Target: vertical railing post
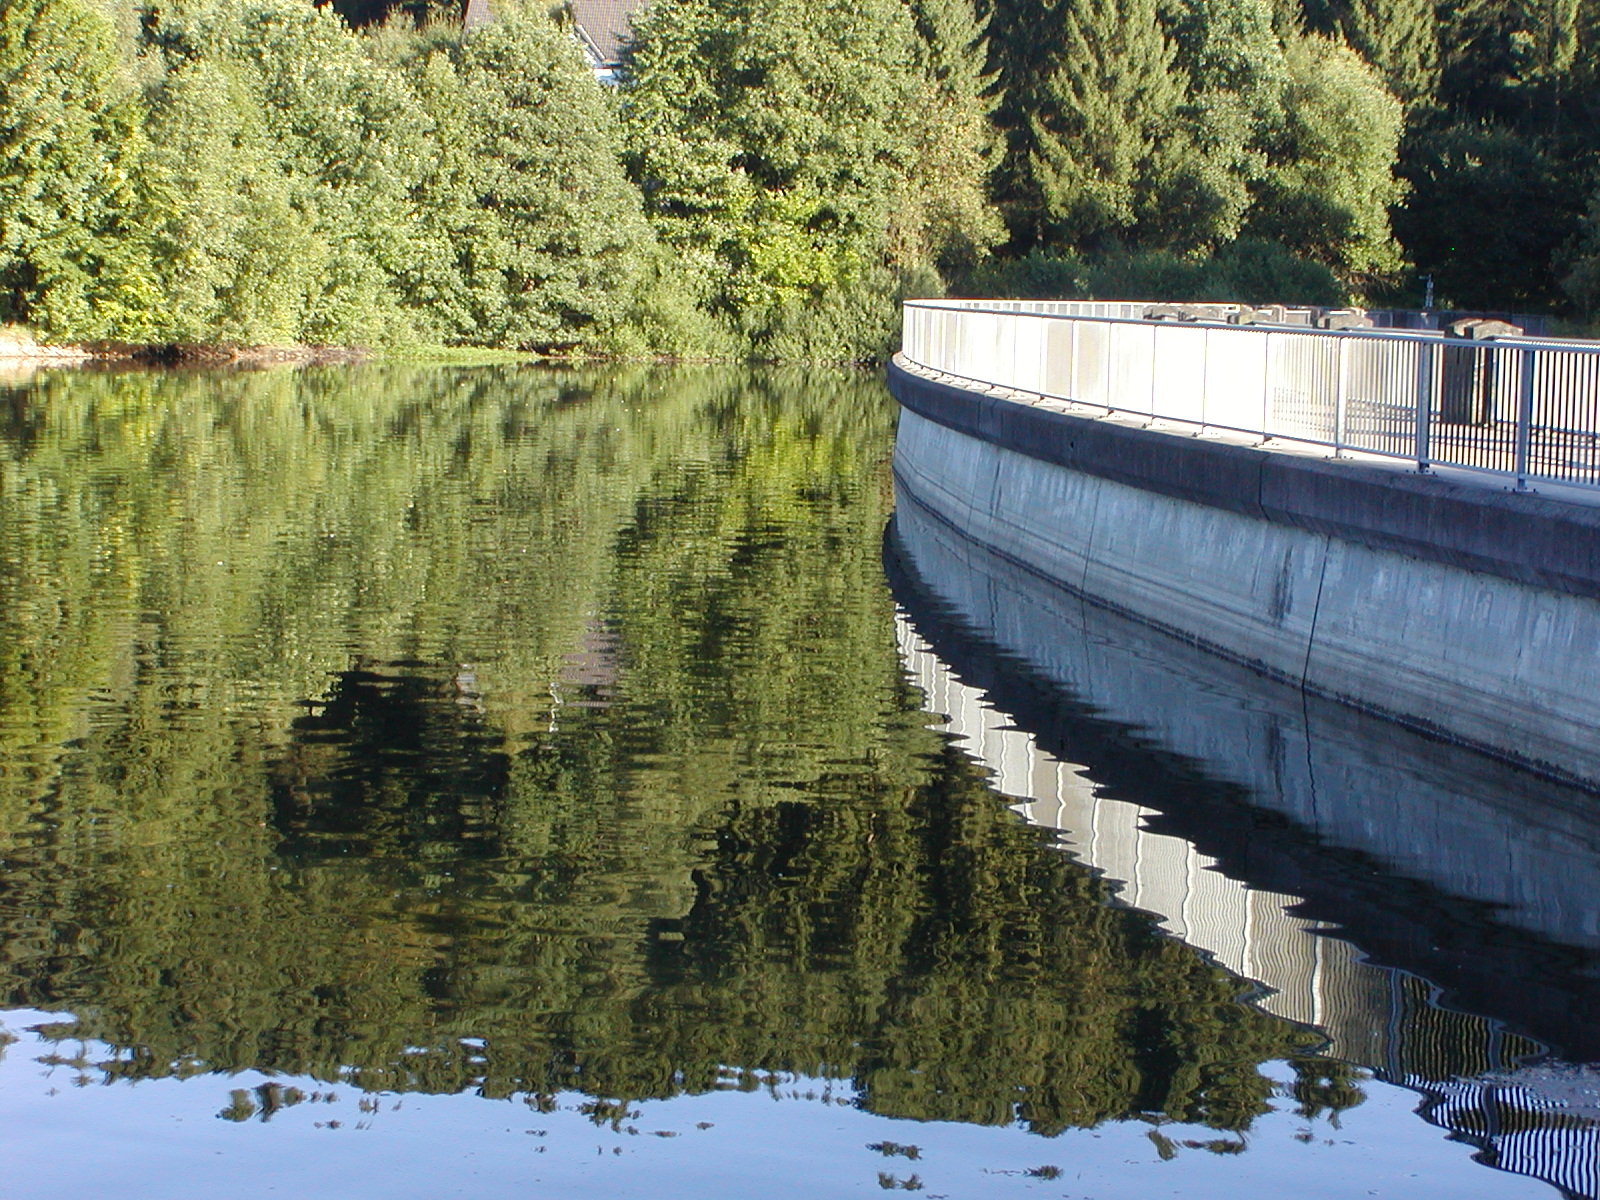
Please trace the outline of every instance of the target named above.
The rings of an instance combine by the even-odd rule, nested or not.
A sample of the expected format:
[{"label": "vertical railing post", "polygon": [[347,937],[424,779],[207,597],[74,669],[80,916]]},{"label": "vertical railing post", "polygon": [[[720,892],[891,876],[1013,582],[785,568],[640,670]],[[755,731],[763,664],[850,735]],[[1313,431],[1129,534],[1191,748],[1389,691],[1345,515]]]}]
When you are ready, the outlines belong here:
[{"label": "vertical railing post", "polygon": [[1518,410],[1515,441],[1515,471],[1517,479],[1515,491],[1528,493],[1529,460],[1534,394],[1534,379],[1536,360],[1534,348],[1524,346],[1521,351],[1518,391]]},{"label": "vertical railing post", "polygon": [[1079,397],[1081,390],[1079,383],[1079,372],[1078,365],[1079,359],[1078,346],[1080,321],[1075,314],[1069,320],[1069,360],[1066,372],[1067,399],[1076,401]]},{"label": "vertical railing post", "polygon": [[1427,473],[1431,470],[1430,451],[1431,417],[1436,381],[1436,353],[1439,344],[1429,341],[1421,341],[1419,347],[1416,388],[1415,436],[1415,452],[1419,473]]},{"label": "vertical railing post", "polygon": [[1039,397],[1043,399],[1048,389],[1050,334],[1053,321],[1048,317],[1036,314],[1033,318],[1039,330],[1038,371],[1037,380]]},{"label": "vertical railing post", "polygon": [[1158,322],[1150,324],[1150,352],[1149,356],[1150,376],[1147,429],[1155,423],[1157,403],[1157,388],[1159,377],[1158,368],[1162,325]]},{"label": "vertical railing post", "polygon": [[1278,336],[1269,330],[1264,332],[1265,344],[1263,358],[1263,381],[1261,403],[1261,420],[1260,429],[1263,442],[1269,440],[1271,435],[1269,422],[1271,401],[1274,385],[1274,364],[1273,351],[1278,342]]},{"label": "vertical railing post", "polygon": [[1337,344],[1337,360],[1334,426],[1334,442],[1335,458],[1343,457],[1347,431],[1347,404],[1349,369],[1350,340],[1347,335],[1339,333]]}]

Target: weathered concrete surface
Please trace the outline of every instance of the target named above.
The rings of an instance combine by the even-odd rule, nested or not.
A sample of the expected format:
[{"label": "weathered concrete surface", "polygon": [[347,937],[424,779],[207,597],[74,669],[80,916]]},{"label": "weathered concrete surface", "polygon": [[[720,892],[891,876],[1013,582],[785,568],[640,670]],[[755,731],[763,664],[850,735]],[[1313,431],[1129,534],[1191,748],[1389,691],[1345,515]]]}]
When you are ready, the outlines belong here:
[{"label": "weathered concrete surface", "polygon": [[1486,489],[1118,426],[976,394],[897,371],[890,384],[904,407],[895,456],[896,477],[909,496],[1003,557],[1100,603],[1283,682],[1562,778],[1600,788],[1600,599],[1600,512]]},{"label": "weathered concrete surface", "polygon": [[1600,814],[1590,793],[1301,692],[1078,597],[969,538],[901,490],[887,550],[891,586],[918,631],[968,684],[982,688],[1050,753],[1081,766],[1097,792],[1157,809],[1150,828],[1182,837],[1249,886],[1308,898],[1296,914],[1340,927],[1378,961],[1421,973],[1451,990],[1450,1004],[1490,1013],[1583,1059],[1600,1053],[1600,918],[1590,900],[1600,887]]}]

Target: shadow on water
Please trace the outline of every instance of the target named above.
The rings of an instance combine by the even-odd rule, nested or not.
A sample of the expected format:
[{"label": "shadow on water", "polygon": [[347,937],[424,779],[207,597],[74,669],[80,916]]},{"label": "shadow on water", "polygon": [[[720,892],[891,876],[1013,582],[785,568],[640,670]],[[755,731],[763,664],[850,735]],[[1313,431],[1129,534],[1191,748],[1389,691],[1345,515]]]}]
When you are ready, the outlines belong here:
[{"label": "shadow on water", "polygon": [[1279,685],[1075,597],[980,546],[902,493],[886,535],[885,566],[904,615],[902,654],[933,708],[1031,819],[1061,828],[1064,847],[1120,884],[1121,901],[1154,912],[1168,929],[1269,988],[1262,1006],[1327,1030],[1331,1053],[1424,1093],[1423,1115],[1479,1146],[1483,1162],[1554,1182],[1576,1196],[1596,1194],[1600,1073],[1585,1065],[1600,1058],[1600,944],[1600,800]]}]

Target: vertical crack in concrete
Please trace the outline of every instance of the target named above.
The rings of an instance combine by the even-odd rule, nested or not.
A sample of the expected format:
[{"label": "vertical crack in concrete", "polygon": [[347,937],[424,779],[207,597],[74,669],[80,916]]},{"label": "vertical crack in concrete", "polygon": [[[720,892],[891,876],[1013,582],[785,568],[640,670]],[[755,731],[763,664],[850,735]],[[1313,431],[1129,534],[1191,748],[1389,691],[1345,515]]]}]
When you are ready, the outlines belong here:
[{"label": "vertical crack in concrete", "polygon": [[1316,631],[1329,556],[1330,536],[1324,535],[1321,546],[1322,556],[1300,684],[1302,725],[1306,759],[1307,783],[1314,827],[1321,837],[1320,809],[1313,749],[1313,735],[1307,684],[1311,656],[1314,650]]},{"label": "vertical crack in concrete", "polygon": [[1083,560],[1083,568],[1079,584],[1079,592],[1081,596],[1087,596],[1090,567],[1094,553],[1098,519],[1098,514],[1103,488],[1092,488],[1092,501],[1090,509],[1087,534],[1084,540]]}]

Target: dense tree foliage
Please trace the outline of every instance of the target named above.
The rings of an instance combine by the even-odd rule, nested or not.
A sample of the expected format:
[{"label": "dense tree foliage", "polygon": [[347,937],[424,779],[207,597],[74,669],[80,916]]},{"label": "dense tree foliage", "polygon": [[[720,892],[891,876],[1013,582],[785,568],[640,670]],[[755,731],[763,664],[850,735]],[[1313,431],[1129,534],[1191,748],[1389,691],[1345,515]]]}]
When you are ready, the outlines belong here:
[{"label": "dense tree foliage", "polygon": [[140,143],[139,112],[119,71],[112,23],[86,0],[19,0],[0,9],[0,320],[27,321],[49,335],[85,338],[145,335],[155,305],[132,174]]},{"label": "dense tree foliage", "polygon": [[1432,276],[1445,305],[1540,308],[1570,306],[1580,314],[1596,315],[1595,296],[1584,280],[1594,277],[1593,243],[1582,233],[1600,162],[1600,109],[1595,105],[1597,9],[1592,0],[1473,0],[1437,5],[1425,0],[1305,0],[1307,23],[1323,33],[1344,37],[1381,73],[1407,110],[1397,170],[1410,187],[1404,201],[1393,208],[1395,229],[1412,269],[1400,296],[1416,301],[1423,276]]},{"label": "dense tree foliage", "polygon": [[1252,273],[1264,301],[1318,295],[1416,300],[1428,275],[1442,304],[1594,311],[1600,256],[1591,226],[1600,184],[1598,0],[881,0],[657,0],[639,14],[616,88],[596,84],[563,17],[527,0],[502,0],[496,19],[469,33],[428,5],[361,0],[320,8],[301,0],[18,0],[0,18],[0,316],[54,338],[191,343],[445,343],[578,352],[856,360],[892,346],[896,297],[1006,281],[1183,279],[1189,267],[1218,295],[1241,257],[1275,265]]},{"label": "dense tree foliage", "polygon": [[1013,249],[1106,255],[1119,250],[1212,253],[1247,231],[1332,266],[1348,280],[1400,263],[1389,231],[1388,208],[1401,194],[1391,175],[1402,117],[1375,73],[1341,43],[1278,30],[1268,4],[1177,0],[1162,6],[1147,0],[994,0],[990,25],[999,100],[997,118],[1008,145],[995,181],[1011,227]]},{"label": "dense tree foliage", "polygon": [[639,20],[623,87],[629,165],[657,229],[688,271],[698,304],[727,321],[743,339],[780,357],[853,358],[882,349],[893,320],[892,294],[905,276],[984,251],[996,235],[982,195],[983,145],[973,24],[949,0],[917,10],[900,0],[756,0],[662,0]]},{"label": "dense tree foliage", "polygon": [[1283,125],[1269,144],[1268,163],[1250,219],[1251,230],[1334,268],[1347,278],[1395,270],[1401,261],[1390,232],[1389,211],[1405,193],[1392,173],[1401,129],[1401,106],[1382,91],[1371,68],[1345,46],[1312,36],[1289,39],[1284,57],[1287,74]]}]

